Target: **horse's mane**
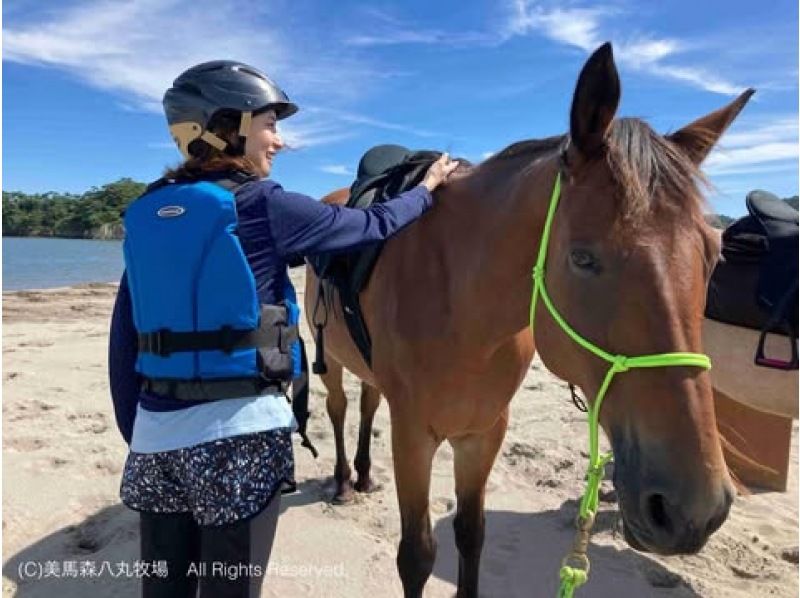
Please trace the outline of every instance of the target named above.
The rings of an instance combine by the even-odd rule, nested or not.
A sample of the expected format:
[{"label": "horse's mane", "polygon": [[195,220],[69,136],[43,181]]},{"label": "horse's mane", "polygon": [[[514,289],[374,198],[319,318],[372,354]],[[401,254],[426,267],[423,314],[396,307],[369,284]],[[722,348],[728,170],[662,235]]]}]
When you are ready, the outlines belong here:
[{"label": "horse's mane", "polygon": [[511,145],[489,158],[485,163],[523,156],[527,157],[532,160],[555,151],[560,147],[564,140],[565,136],[561,135],[540,139],[532,139],[520,141]]},{"label": "horse's mane", "polygon": [[[657,133],[645,122],[636,118],[622,118],[614,120],[606,142],[607,147],[606,158],[618,190],[618,219],[627,223],[638,220],[653,209],[658,208],[689,215],[692,220],[703,220],[704,202],[697,183],[707,183],[703,174],[690,158],[677,146]],[[484,164],[488,165],[495,162],[523,158],[533,161],[554,153],[562,146],[565,136],[555,136],[546,138],[526,140],[514,143],[488,159]]]},{"label": "horse's mane", "polygon": [[696,164],[676,145],[657,133],[645,122],[636,118],[622,118],[614,121],[607,142],[607,161],[617,185],[619,206],[619,218],[626,222],[635,221],[654,209],[663,209],[690,216],[693,221],[703,220],[704,202],[697,183],[706,183],[706,179]]}]

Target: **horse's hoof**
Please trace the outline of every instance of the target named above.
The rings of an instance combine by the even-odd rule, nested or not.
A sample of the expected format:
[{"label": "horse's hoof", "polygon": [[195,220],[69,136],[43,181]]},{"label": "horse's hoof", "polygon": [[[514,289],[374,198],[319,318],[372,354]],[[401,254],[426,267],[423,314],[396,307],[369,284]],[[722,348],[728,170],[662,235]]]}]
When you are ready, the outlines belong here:
[{"label": "horse's hoof", "polygon": [[354,487],[357,492],[362,493],[370,494],[379,491],[383,489],[383,485],[379,483],[374,482],[371,478],[367,478],[365,482],[360,479],[355,483]]},{"label": "horse's hoof", "polygon": [[353,502],[355,496],[352,482],[349,481],[339,486],[331,501],[332,505],[346,505]]}]

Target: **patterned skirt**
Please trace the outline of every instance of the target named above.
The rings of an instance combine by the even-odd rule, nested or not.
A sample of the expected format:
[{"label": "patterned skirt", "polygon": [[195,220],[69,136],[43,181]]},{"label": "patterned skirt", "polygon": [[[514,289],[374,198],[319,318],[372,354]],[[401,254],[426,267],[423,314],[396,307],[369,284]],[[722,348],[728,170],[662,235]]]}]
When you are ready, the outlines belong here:
[{"label": "patterned skirt", "polygon": [[120,491],[121,501],[130,508],[139,511],[162,513],[192,513],[198,525],[209,526],[224,525],[254,516],[262,510],[285,482],[290,482],[294,477],[294,464],[290,428],[280,428],[266,431],[230,437],[175,450],[153,453],[129,453],[123,473]]}]

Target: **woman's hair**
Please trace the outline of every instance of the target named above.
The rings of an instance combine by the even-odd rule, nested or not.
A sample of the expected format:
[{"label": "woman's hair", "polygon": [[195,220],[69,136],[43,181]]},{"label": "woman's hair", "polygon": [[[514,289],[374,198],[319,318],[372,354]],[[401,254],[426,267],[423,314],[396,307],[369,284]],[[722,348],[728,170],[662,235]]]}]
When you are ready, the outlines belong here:
[{"label": "woman's hair", "polygon": [[[252,174],[257,174],[256,165],[248,158],[237,152],[238,146],[238,134],[241,116],[238,111],[224,109],[217,112],[209,122],[208,130],[228,143],[225,150],[220,150],[197,138],[189,144],[188,149],[191,157],[178,166],[166,169],[164,177],[168,179],[185,181],[203,179],[207,174],[215,172],[240,171]],[[230,140],[237,140],[233,144]]]}]

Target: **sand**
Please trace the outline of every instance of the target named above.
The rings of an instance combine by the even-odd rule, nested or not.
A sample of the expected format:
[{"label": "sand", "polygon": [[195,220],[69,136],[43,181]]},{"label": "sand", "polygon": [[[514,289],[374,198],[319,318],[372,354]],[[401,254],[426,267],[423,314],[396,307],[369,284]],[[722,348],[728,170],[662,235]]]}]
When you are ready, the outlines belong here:
[{"label": "sand", "polygon": [[[116,287],[112,284],[91,284],[62,289],[3,293],[3,595],[25,597],[138,596],[140,586],[132,567],[138,556],[137,516],[119,503],[118,488],[126,447],[116,428],[108,389],[106,359],[109,319]],[[487,488],[486,537],[481,568],[481,596],[555,597],[558,565],[572,538],[572,524],[585,466],[586,417],[574,408],[564,385],[535,361],[512,402],[510,428]],[[326,415],[322,384],[312,379],[310,434],[321,454],[317,461],[296,442],[298,493],[284,497],[270,569],[264,588],[264,596],[378,597],[403,595],[394,562],[399,536],[399,519],[392,475],[388,410],[384,401],[377,412],[373,442],[373,472],[383,488],[346,506],[332,506],[333,434]],[[789,488],[787,493],[762,493],[738,498],[726,523],[697,556],[661,558],[635,552],[623,542],[611,483],[603,482],[601,511],[591,547],[592,570],[589,585],[577,595],[599,598],[616,596],[791,597],[798,595],[797,430],[795,421]],[[435,458],[430,507],[439,548],[435,568],[426,588],[426,597],[453,596],[458,565],[452,530],[454,503],[451,450],[445,443]],[[345,381],[351,406],[346,426],[350,459],[354,454],[358,420],[358,380],[349,376]],[[20,571],[35,575],[21,581]],[[304,289],[297,272],[296,288]]]}]

